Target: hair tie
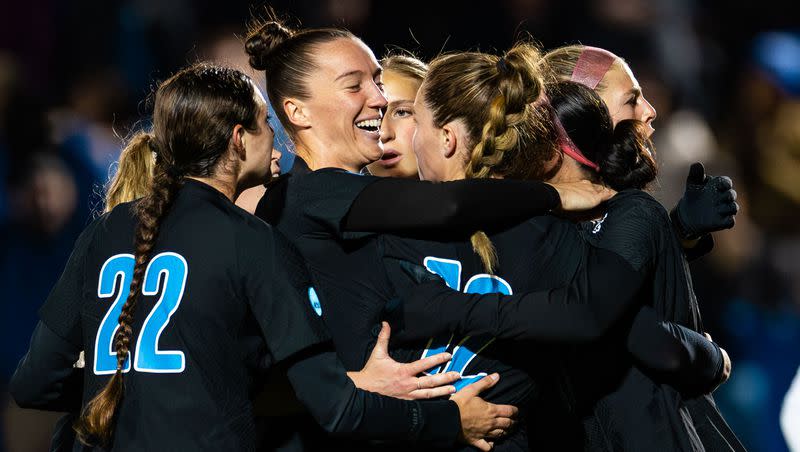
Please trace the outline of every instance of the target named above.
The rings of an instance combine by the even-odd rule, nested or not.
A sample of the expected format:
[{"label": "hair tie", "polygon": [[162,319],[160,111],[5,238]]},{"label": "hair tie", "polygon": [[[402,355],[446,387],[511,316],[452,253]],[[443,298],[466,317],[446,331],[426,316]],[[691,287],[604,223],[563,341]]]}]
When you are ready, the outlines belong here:
[{"label": "hair tie", "polygon": [[584,85],[594,90],[618,57],[612,53],[604,49],[589,46],[585,46],[580,55],[572,72],[570,80]]},{"label": "hair tie", "polygon": [[178,179],[182,178],[184,174],[183,170],[178,167],[174,165],[171,164],[166,166],[165,171],[170,177],[177,180]]},{"label": "hair tie", "polygon": [[508,72],[508,68],[504,57],[500,57],[496,63],[496,67],[499,73],[503,74],[504,75]]}]

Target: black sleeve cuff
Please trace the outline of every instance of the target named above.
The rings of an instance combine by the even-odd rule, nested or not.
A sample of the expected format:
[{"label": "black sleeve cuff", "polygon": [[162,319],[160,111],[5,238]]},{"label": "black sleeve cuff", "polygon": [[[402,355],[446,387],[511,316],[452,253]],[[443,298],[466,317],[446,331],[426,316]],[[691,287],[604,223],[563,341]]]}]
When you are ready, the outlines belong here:
[{"label": "black sleeve cuff", "polygon": [[694,247],[690,248],[684,248],[684,252],[687,259],[687,261],[691,262],[702,257],[706,255],[712,251],[714,247],[714,240],[712,235],[709,233],[702,236],[699,241]]},{"label": "black sleeve cuff", "polygon": [[461,432],[460,412],[456,403],[449,400],[444,400],[440,401],[423,401],[419,402],[419,423],[416,437],[417,439],[438,447],[446,447],[454,445],[459,437]]}]

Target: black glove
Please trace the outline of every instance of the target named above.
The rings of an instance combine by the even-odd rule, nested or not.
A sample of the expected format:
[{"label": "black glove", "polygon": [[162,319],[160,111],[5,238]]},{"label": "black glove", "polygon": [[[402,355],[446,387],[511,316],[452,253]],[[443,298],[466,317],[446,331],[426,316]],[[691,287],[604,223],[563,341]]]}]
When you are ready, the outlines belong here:
[{"label": "black glove", "polygon": [[691,165],[684,194],[670,214],[674,226],[680,238],[687,240],[697,239],[707,233],[732,228],[735,222],[734,218],[739,208],[736,202],[736,192],[732,187],[732,180],[725,176],[706,176],[703,164],[698,162]]}]

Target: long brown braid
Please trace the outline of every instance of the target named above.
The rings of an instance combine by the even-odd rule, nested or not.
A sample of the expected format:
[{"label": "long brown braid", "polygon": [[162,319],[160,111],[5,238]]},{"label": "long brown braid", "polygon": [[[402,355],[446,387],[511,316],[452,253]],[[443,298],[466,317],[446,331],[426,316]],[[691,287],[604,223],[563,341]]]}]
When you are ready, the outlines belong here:
[{"label": "long brown braid", "polygon": [[[534,45],[527,43],[518,43],[502,57],[476,52],[459,53],[441,56],[431,62],[428,75],[421,89],[426,105],[432,110],[435,126],[440,127],[453,120],[461,120],[465,125],[473,148],[466,157],[465,174],[466,178],[506,177],[518,179],[541,180],[545,172],[545,164],[557,155],[557,133],[550,119],[551,112],[544,103],[538,101],[544,90],[539,67],[540,53]],[[471,238],[474,251],[479,255],[487,272],[493,273],[497,265],[497,253],[489,237],[482,231],[477,231]]]},{"label": "long brown braid", "polygon": [[[234,127],[238,124],[251,131],[258,129],[257,119],[259,110],[252,81],[240,71],[201,63],[182,70],[160,85],[156,93],[152,135],[148,140],[148,146],[157,155],[152,182],[148,192],[134,208],[138,222],[135,230],[134,249],[135,264],[128,296],[118,318],[119,326],[114,338],[114,346],[117,357],[117,371],[103,389],[87,404],[75,426],[80,441],[86,444],[107,446],[112,443],[115,418],[124,393],[122,370],[128,357],[133,334],[132,325],[146,269],[157,240],[162,222],[168,213],[185,176],[212,177],[231,145],[230,138]],[[143,140],[138,134],[134,139]]]}]

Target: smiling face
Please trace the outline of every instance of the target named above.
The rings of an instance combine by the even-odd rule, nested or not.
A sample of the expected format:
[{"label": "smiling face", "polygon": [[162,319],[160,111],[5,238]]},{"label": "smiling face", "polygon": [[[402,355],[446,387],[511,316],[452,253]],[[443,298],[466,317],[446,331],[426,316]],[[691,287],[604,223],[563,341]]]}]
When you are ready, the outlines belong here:
[{"label": "smiling face", "polygon": [[314,59],[317,67],[308,77],[307,82],[310,98],[300,101],[303,122],[298,131],[298,150],[308,153],[315,166],[333,166],[356,172],[368,164],[381,158],[383,151],[380,141],[381,111],[388,103],[382,91],[382,71],[372,51],[360,40],[349,38],[340,38],[318,45],[314,51]]},{"label": "smiling face", "polygon": [[620,120],[635,119],[643,122],[648,126],[649,134],[653,133],[652,121],[656,118],[656,111],[653,107],[644,97],[640,86],[629,67],[626,63],[618,59],[604,76],[603,81],[604,89],[597,91],[608,107],[615,127]]},{"label": "smiling face", "polygon": [[371,164],[368,168],[373,175],[384,177],[414,178],[418,177],[417,161],[413,149],[413,138],[415,129],[414,114],[414,101],[421,82],[415,78],[402,75],[396,72],[388,70],[383,74],[384,89],[389,103],[381,124],[381,138],[384,148],[384,153],[381,159]]}]

